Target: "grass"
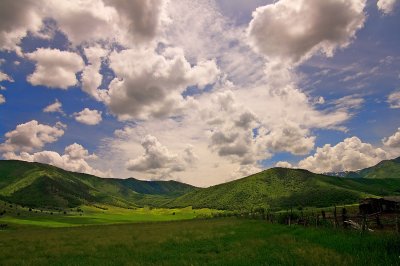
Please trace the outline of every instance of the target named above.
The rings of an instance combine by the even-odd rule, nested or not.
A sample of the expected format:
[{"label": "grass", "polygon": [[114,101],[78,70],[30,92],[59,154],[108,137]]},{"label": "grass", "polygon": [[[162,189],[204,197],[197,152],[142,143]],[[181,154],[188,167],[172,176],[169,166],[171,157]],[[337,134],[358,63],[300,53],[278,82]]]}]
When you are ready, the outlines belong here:
[{"label": "grass", "polygon": [[400,265],[400,239],[390,235],[360,235],[359,233],[274,225],[255,220],[242,220],[231,218],[220,219],[180,221],[156,223],[146,223],[58,228],[49,228],[26,226],[12,226],[8,231],[0,231],[0,264],[5,265],[364,265]]},{"label": "grass", "polygon": [[[178,209],[152,209],[148,208],[128,209],[120,208],[113,206],[102,206],[102,209],[91,206],[81,206],[79,212],[75,211],[65,214],[62,212],[52,212],[48,211],[36,213],[35,209],[30,212],[26,209],[19,208],[19,210],[12,213],[8,210],[8,215],[0,219],[0,223],[14,224],[19,225],[31,225],[49,227],[64,227],[85,225],[108,224],[135,223],[140,222],[155,222],[166,221],[185,220],[206,217],[211,217],[212,213],[222,212],[221,211],[206,209],[200,209],[194,210],[190,207]],[[19,216],[15,214],[19,212]]]}]

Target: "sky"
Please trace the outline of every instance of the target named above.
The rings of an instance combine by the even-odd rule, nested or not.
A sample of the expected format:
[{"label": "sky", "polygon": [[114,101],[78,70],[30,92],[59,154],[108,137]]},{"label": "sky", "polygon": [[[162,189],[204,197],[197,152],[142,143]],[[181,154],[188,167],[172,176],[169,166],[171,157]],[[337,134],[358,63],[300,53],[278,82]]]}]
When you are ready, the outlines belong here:
[{"label": "sky", "polygon": [[51,164],[67,170],[87,173],[103,177],[124,178],[132,177],[144,180],[175,180],[203,187],[234,180],[275,166],[306,169],[319,173],[357,170],[372,166],[383,160],[400,156],[400,4],[395,0],[248,0],[75,0],[67,1],[45,0],[2,0],[0,4],[0,153],[1,159],[14,159]]}]

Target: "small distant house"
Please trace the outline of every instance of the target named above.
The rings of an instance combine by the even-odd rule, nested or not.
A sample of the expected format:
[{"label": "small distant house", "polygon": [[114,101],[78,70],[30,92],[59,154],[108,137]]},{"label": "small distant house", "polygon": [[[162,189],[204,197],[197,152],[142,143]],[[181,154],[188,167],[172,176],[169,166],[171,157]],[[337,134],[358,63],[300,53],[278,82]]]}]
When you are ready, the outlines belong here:
[{"label": "small distant house", "polygon": [[395,212],[395,211],[400,209],[400,197],[385,197],[383,198],[367,198],[361,201],[359,205],[359,210],[361,214],[371,214],[384,212],[386,213]]}]

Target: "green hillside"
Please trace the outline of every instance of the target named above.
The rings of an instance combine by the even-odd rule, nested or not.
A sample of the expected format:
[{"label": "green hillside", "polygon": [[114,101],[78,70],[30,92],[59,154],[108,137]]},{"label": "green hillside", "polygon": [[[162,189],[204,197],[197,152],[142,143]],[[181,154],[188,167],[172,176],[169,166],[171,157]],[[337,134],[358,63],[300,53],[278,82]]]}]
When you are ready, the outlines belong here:
[{"label": "green hillside", "polygon": [[63,208],[68,207],[74,207],[87,204],[105,204],[123,207],[132,207],[155,204],[159,205],[194,189],[192,186],[172,181],[159,181],[155,182],[141,181],[132,178],[127,180],[115,179],[107,179],[85,174],[75,173],[66,171],[53,166],[37,163],[32,163],[20,161],[0,161],[0,199],[26,206],[35,207]]},{"label": "green hillside", "polygon": [[231,210],[242,209],[249,209],[257,207],[262,207],[271,209],[275,209],[304,206],[312,206],[319,207],[330,206],[334,204],[354,203],[367,196],[400,195],[400,179],[386,179],[382,180],[360,179],[341,178],[315,174],[305,170],[295,169],[273,168],[245,178],[227,183],[188,193],[168,203],[169,207],[181,207],[191,205],[196,208],[205,207],[219,209],[227,209]]},{"label": "green hillside", "polygon": [[[275,210],[308,206],[321,207],[358,202],[361,198],[394,195],[400,195],[400,179],[396,174],[399,159],[383,162],[374,167],[360,171],[358,175],[365,174],[365,178],[337,177],[315,174],[305,170],[297,169],[273,168],[248,177],[227,183],[207,188],[196,188],[192,186],[174,181],[141,181],[133,178],[125,179],[107,179],[90,175],[70,172],[45,164],[16,161],[0,161],[0,200],[10,202],[29,207],[68,208],[84,205],[110,205],[127,208],[148,206],[159,207],[186,207],[236,210],[262,207]],[[384,172],[389,178],[370,178]]]},{"label": "green hillside", "polygon": [[359,178],[381,179],[390,178],[400,178],[400,157],[398,157],[398,158],[390,160],[385,160],[372,167],[367,168],[356,172],[351,172],[346,175],[346,177]]}]

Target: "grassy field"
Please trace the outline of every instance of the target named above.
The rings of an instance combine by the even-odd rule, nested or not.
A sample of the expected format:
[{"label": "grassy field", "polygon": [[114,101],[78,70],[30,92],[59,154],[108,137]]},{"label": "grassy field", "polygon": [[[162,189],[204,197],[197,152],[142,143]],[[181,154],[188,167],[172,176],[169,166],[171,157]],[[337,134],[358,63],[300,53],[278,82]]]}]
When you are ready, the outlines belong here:
[{"label": "grassy field", "polygon": [[7,265],[365,265],[400,265],[400,239],[389,235],[361,235],[356,232],[348,232],[275,225],[256,220],[243,220],[232,218],[217,219],[111,225],[101,225],[60,228],[50,228],[16,225],[5,231],[0,231],[0,265]]},{"label": "grassy field", "polygon": [[17,210],[14,204],[13,209],[7,211],[8,214],[0,219],[0,223],[14,224],[19,225],[31,225],[49,227],[65,227],[85,225],[108,224],[134,223],[141,222],[155,222],[166,221],[185,220],[199,218],[211,217],[212,213],[218,213],[222,211],[206,209],[198,209],[194,210],[190,207],[178,209],[160,209],[144,208],[130,209],[120,208],[113,206],[103,206],[103,209],[91,206],[81,206],[78,211],[70,211],[65,214],[61,212],[49,211],[40,212],[34,209],[30,211],[26,208],[19,207]]}]

